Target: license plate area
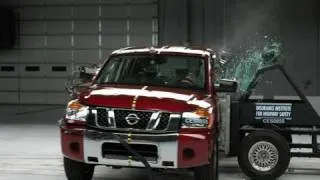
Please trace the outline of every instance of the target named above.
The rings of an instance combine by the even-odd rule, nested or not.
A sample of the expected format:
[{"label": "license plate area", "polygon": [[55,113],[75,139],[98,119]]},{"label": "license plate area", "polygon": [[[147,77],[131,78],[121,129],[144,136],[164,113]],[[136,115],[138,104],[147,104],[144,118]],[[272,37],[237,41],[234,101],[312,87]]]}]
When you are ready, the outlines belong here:
[{"label": "license plate area", "polygon": [[[133,160],[138,161],[138,159],[134,157],[133,153],[129,152],[122,144],[118,143],[106,142],[107,143],[103,143],[102,148],[103,157],[109,159],[126,160],[130,159],[129,158]],[[156,145],[148,144],[129,144],[129,146],[142,156],[148,161],[157,161],[158,157],[158,148]]]}]

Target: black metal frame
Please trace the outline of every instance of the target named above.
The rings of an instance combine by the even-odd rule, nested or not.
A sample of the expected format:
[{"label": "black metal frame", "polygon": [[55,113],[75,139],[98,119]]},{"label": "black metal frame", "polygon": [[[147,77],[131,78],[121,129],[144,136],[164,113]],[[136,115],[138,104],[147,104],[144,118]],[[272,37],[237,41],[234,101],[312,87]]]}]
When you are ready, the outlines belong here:
[{"label": "black metal frame", "polygon": [[247,92],[246,94],[242,96],[242,100],[248,100],[250,96],[252,93],[252,89],[257,85],[260,75],[261,75],[268,71],[272,70],[279,69],[281,73],[285,76],[286,79],[294,89],[295,91],[302,100],[309,103],[309,105],[311,105],[309,101],[307,100],[306,96],[302,93],[298,87],[293,81],[289,75],[282,66],[277,64],[278,65],[275,65],[258,70],[258,71],[255,76],[251,83],[249,85],[246,92]]},{"label": "black metal frame", "polygon": [[[237,148],[232,148],[233,147],[237,147],[246,133],[249,133],[254,131],[270,129],[275,131],[284,136],[288,140],[290,148],[311,148],[313,152],[309,153],[297,152],[291,153],[291,157],[320,157],[320,145],[317,141],[317,136],[320,135],[320,117],[309,101],[294,82],[289,75],[281,65],[275,65],[259,70],[256,74],[249,86],[245,94],[240,97],[239,101],[232,102],[231,110],[231,152],[232,155],[237,154]],[[249,99],[254,89],[257,85],[262,74],[272,70],[279,70],[284,76],[301,100],[279,100],[269,99],[255,100]],[[282,125],[274,124],[265,124],[254,121],[253,112],[255,102],[280,103],[292,103],[293,107],[294,121]],[[309,135],[313,138],[311,144],[294,144],[292,141],[292,135]]]}]

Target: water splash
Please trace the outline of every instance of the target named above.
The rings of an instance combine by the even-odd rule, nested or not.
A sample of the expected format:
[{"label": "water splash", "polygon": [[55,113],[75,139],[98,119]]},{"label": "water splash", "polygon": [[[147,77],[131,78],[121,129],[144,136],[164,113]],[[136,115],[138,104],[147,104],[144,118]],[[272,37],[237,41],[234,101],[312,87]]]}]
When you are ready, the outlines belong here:
[{"label": "water splash", "polygon": [[250,48],[242,55],[230,55],[230,53],[226,52],[220,57],[221,61],[216,66],[219,79],[233,79],[239,81],[239,87],[241,91],[246,91],[249,85],[253,79],[257,72],[259,70],[266,67],[279,63],[281,56],[282,45],[279,41],[269,37],[265,36],[266,43],[261,47],[254,46]]}]

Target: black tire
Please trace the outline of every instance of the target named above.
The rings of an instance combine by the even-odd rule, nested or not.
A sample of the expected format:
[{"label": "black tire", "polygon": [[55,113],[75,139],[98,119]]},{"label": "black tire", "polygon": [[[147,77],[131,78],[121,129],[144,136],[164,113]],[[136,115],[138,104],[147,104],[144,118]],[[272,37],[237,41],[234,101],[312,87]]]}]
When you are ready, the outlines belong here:
[{"label": "black tire", "polygon": [[[257,131],[250,134],[243,139],[241,143],[241,148],[238,157],[238,162],[240,167],[245,174],[249,177],[255,180],[272,180],[276,179],[281,176],[282,176],[288,167],[290,162],[290,149],[287,140],[281,135],[273,131],[265,130],[261,131]],[[252,148],[252,150],[257,147],[256,151],[258,155],[259,143],[261,146],[259,147],[266,148],[266,144],[270,153],[264,153],[267,151],[260,151],[260,158],[270,157],[270,155],[274,154],[278,155],[277,160],[274,164],[269,167],[271,169],[258,170],[261,168],[264,166],[259,166],[259,169],[254,167],[253,159],[250,163],[249,156],[249,152],[252,156],[255,152],[249,150]],[[257,159],[255,161],[258,163],[262,161]],[[273,162],[269,158],[269,162]],[[273,149],[276,148],[276,151]]]},{"label": "black tire", "polygon": [[214,147],[214,149],[211,160],[210,159],[210,164],[198,167],[197,166],[194,170],[194,174],[195,180],[218,180],[218,160],[219,156],[218,151],[218,141],[216,141],[216,143]]},{"label": "black tire", "polygon": [[92,180],[93,175],[95,166],[93,165],[87,164],[80,162],[75,161],[68,158],[64,157],[64,169],[68,180]]}]

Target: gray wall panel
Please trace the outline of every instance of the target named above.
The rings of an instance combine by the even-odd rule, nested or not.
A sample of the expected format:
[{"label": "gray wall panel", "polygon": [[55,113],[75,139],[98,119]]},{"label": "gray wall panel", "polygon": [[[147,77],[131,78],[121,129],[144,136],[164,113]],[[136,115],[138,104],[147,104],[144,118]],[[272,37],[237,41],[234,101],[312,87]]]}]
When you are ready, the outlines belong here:
[{"label": "gray wall panel", "polygon": [[45,43],[45,36],[20,36],[20,46],[22,49],[25,48],[43,48]]},{"label": "gray wall panel", "polygon": [[0,85],[1,83],[0,90],[0,94],[1,92],[2,91],[13,91],[18,89],[19,87],[19,78],[9,78],[1,79],[0,77]]},{"label": "gray wall panel", "polygon": [[131,1],[129,0],[102,0],[100,1],[104,4],[119,4],[128,3]]},{"label": "gray wall panel", "polygon": [[204,43],[204,26],[205,28],[204,20],[205,17],[204,14],[203,6],[204,8],[203,0],[198,0],[200,1],[190,1],[191,3],[190,7],[190,18],[188,21],[190,29],[189,30],[189,38],[188,38],[192,46],[202,46]]},{"label": "gray wall panel", "polygon": [[47,47],[50,48],[70,48],[71,46],[71,37],[69,36],[48,36],[47,41]]},{"label": "gray wall panel", "polygon": [[144,34],[148,36],[149,37],[153,36],[152,35],[152,21],[150,20],[133,20],[131,21],[130,22],[130,33],[132,33],[134,35],[144,35]]},{"label": "gray wall panel", "polygon": [[33,92],[21,92],[19,93],[20,99],[19,99],[21,104],[46,104],[46,93],[41,93],[37,92],[31,93]]},{"label": "gray wall panel", "polygon": [[20,4],[20,0],[9,0],[5,2],[2,1],[2,2],[12,6],[15,6]]},{"label": "gray wall panel", "polygon": [[99,22],[97,21],[75,21],[74,28],[74,33],[98,33],[99,31]]},{"label": "gray wall panel", "polygon": [[157,3],[157,0],[133,0],[135,1],[131,0],[100,0],[103,2],[101,3],[110,4],[121,4],[125,3],[138,4],[154,3]]},{"label": "gray wall panel", "polygon": [[163,0],[159,2],[160,8],[159,16],[160,20],[159,25],[161,27],[159,33],[159,44],[161,44],[184,45],[187,41],[187,19],[186,2],[188,1],[182,0],[174,0],[176,1],[168,0]]},{"label": "gray wall panel", "polygon": [[136,0],[132,3],[138,3],[136,4],[141,3],[155,3],[153,4],[157,3],[157,0]]},{"label": "gray wall panel", "polygon": [[46,97],[46,103],[51,104],[66,104],[68,102],[68,98],[69,98],[67,94],[65,93],[47,93],[45,99]]},{"label": "gray wall panel", "polygon": [[125,20],[106,20],[102,21],[102,33],[110,33],[125,34],[127,31],[127,21]]},{"label": "gray wall panel", "polygon": [[52,50],[48,50],[47,52],[47,56],[46,61],[49,63],[62,63],[71,64],[72,60],[72,52],[69,50],[58,50],[60,51]]},{"label": "gray wall panel", "polygon": [[22,20],[36,20],[36,19],[38,20],[43,19],[41,20],[45,19],[46,10],[42,7],[25,7],[17,9],[17,11],[19,14],[19,18]]},{"label": "gray wall panel", "polygon": [[224,38],[220,38],[223,37],[224,25],[225,20],[226,22],[226,17],[223,17],[226,12],[226,8],[224,4],[226,0],[222,1],[215,1],[205,0],[204,3],[204,7],[212,7],[210,8],[206,8],[203,14],[204,14],[205,17],[204,22],[205,23],[204,36],[207,38],[204,38],[204,42],[205,46],[209,48],[216,49],[221,48],[222,45],[223,47],[224,41],[223,43]]},{"label": "gray wall panel", "polygon": [[[318,95],[320,95],[320,18],[318,17],[319,18],[318,21],[319,21],[318,24],[318,48],[317,52],[318,52],[317,58],[317,62],[318,62],[316,67],[318,67],[317,71],[318,81]],[[320,5],[318,7],[319,10],[318,13],[320,17]],[[319,2],[317,3],[320,4]]]},{"label": "gray wall panel", "polygon": [[99,10],[98,6],[94,7],[76,7],[74,8],[74,12],[73,17],[77,19],[79,18],[86,19],[90,18],[97,19],[99,15]]},{"label": "gray wall panel", "polygon": [[126,46],[126,38],[125,36],[111,35],[104,35],[102,38],[102,47],[105,48],[110,49],[108,48],[112,49],[119,48]]},{"label": "gray wall panel", "polygon": [[0,56],[0,61],[4,63],[18,63],[19,61],[19,51],[1,51]]},{"label": "gray wall panel", "polygon": [[47,28],[46,28],[48,33],[50,34],[65,33],[71,33],[72,29],[72,26],[71,21],[48,21],[46,24]]},{"label": "gray wall panel", "polygon": [[71,5],[70,7],[66,6],[68,7],[62,7],[56,6],[58,7],[47,7],[43,10],[45,10],[45,18],[48,19],[71,19],[72,15]]},{"label": "gray wall panel", "polygon": [[45,4],[48,5],[63,5],[76,4],[78,5],[81,4],[79,5],[84,4],[98,4],[99,0],[46,0]]},{"label": "gray wall panel", "polygon": [[98,36],[77,36],[79,35],[75,36],[74,41],[75,44],[74,45],[75,48],[98,48],[99,44],[99,41]]},{"label": "gray wall panel", "polygon": [[128,10],[127,6],[108,6],[104,5],[106,6],[102,6],[102,14],[101,14],[103,18],[113,18],[117,19],[122,18],[126,18],[127,16],[127,8]]},{"label": "gray wall panel", "polygon": [[34,22],[30,21],[25,21],[20,24],[20,33],[23,34],[33,34],[37,33],[41,34],[45,33],[45,23],[40,21],[41,22],[37,21]]},{"label": "gray wall panel", "polygon": [[99,59],[99,51],[97,50],[76,50],[74,53],[74,62],[77,63],[84,63],[88,62],[89,64],[89,62],[94,63],[98,61]]},{"label": "gray wall panel", "polygon": [[15,49],[19,49],[20,47],[20,37],[16,37],[16,42],[18,42],[14,44],[13,48]]},{"label": "gray wall panel", "polygon": [[17,92],[0,92],[0,103],[9,103],[16,104],[20,103],[19,100],[19,93]]},{"label": "gray wall panel", "polygon": [[150,37],[144,36],[131,36],[130,41],[130,45],[133,46],[152,46],[152,37],[148,36]]},{"label": "gray wall panel", "polygon": [[24,91],[44,91],[46,90],[46,86],[49,84],[47,79],[43,78],[44,79],[36,78],[38,79],[30,78],[22,78],[20,81],[20,85],[19,85],[21,90]]},{"label": "gray wall panel", "polygon": [[20,52],[20,61],[22,64],[27,63],[45,63],[46,61],[46,51],[42,50],[23,50],[21,51]]},{"label": "gray wall panel", "polygon": [[46,83],[46,91],[59,91],[63,92],[65,91],[65,87],[63,86],[66,82],[65,79],[47,79],[45,85]]},{"label": "gray wall panel", "polygon": [[130,9],[130,17],[135,18],[152,18],[157,16],[157,6],[153,4],[149,4],[151,5],[132,6]]},{"label": "gray wall panel", "polygon": [[[43,5],[45,1],[46,0],[18,0],[16,1],[20,1],[15,3],[15,4],[19,4],[20,6],[31,5]],[[11,1],[13,0],[9,0]]]}]

